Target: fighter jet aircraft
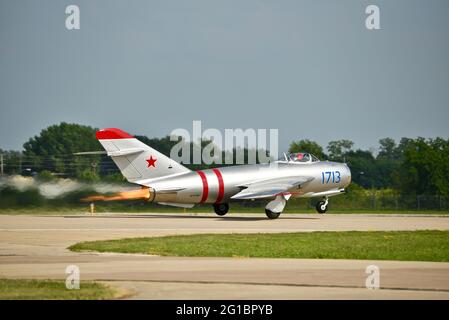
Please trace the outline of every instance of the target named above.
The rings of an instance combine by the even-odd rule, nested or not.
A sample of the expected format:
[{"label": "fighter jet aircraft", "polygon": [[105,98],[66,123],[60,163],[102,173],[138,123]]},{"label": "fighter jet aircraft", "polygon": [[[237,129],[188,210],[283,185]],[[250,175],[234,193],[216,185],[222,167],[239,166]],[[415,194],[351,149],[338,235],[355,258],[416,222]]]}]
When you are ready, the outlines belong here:
[{"label": "fighter jet aircraft", "polygon": [[321,197],[315,209],[321,214],[327,211],[329,197],[344,193],[344,188],[350,184],[351,178],[350,170],[346,164],[325,161],[321,161],[310,153],[302,153],[284,154],[282,158],[271,163],[247,165],[239,165],[203,170],[192,171],[135,138],[129,134],[117,128],[108,128],[97,132],[96,137],[129,182],[140,185],[142,189],[131,192],[132,196],[125,192],[112,197],[90,197],[90,200],[117,200],[131,198],[141,198],[161,204],[190,208],[197,204],[211,204],[216,214],[222,216],[229,212],[229,203],[235,201],[263,199],[270,200],[264,209],[269,219],[277,219],[284,209],[289,198],[294,197],[304,198],[309,197]]}]

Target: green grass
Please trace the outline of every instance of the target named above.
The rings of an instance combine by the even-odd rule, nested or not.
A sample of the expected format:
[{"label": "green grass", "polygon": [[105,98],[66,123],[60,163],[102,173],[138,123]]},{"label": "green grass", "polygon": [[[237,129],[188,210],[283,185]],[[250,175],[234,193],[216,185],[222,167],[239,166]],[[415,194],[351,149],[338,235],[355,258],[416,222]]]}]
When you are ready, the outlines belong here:
[{"label": "green grass", "polygon": [[321,232],[299,233],[255,234],[214,234],[137,238],[103,241],[82,242],[68,248],[74,251],[90,251],[152,254],[165,256],[250,257],[281,258],[351,259],[383,260],[424,261],[449,261],[449,231],[418,231],[366,232],[353,231],[349,232]]},{"label": "green grass", "polygon": [[65,281],[59,280],[35,280],[13,279],[0,279],[0,300],[84,300],[111,299],[117,296],[117,291],[101,283],[81,281],[79,290],[68,290],[65,286]]}]

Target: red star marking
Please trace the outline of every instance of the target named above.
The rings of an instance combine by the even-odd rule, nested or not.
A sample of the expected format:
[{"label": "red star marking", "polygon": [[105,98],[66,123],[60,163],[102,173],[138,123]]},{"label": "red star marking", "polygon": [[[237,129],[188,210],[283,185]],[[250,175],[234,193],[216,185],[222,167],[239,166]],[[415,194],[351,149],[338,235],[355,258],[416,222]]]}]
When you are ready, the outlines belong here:
[{"label": "red star marking", "polygon": [[146,160],[148,164],[148,168],[152,166],[155,167],[155,163],[157,160],[158,159],[153,159],[153,158],[151,155],[150,158]]}]

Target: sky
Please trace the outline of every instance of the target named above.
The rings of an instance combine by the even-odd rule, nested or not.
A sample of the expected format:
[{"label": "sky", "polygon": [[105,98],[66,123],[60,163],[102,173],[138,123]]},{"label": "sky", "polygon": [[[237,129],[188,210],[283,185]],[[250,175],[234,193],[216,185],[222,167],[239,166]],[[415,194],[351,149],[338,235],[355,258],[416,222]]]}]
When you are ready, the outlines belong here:
[{"label": "sky", "polygon": [[[385,137],[449,137],[449,0],[421,0],[370,1],[228,0],[155,1],[85,0],[57,1],[49,0],[0,0],[0,148],[21,150],[23,143],[46,127],[63,121],[99,127],[118,127],[133,134],[161,137],[180,127],[192,131],[192,120],[201,120],[203,128],[279,129],[279,151],[286,150],[292,140],[311,139],[325,146],[330,140],[347,139],[354,141],[357,148],[377,149],[379,139]],[[365,8],[372,3],[380,8],[380,30],[367,30]],[[80,8],[80,30],[66,30],[66,6],[73,4]]]}]

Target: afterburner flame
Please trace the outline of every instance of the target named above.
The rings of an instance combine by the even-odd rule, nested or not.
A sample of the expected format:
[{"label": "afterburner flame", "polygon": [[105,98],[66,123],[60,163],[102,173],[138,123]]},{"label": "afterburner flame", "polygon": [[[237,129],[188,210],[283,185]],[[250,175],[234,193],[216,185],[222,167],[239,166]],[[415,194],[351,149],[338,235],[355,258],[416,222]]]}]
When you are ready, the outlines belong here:
[{"label": "afterburner flame", "polygon": [[89,196],[81,199],[81,201],[87,202],[100,201],[110,201],[131,200],[135,200],[140,199],[149,200],[151,195],[150,190],[148,187],[142,187],[142,189],[137,190],[133,190],[121,192],[111,196],[95,195]]}]

